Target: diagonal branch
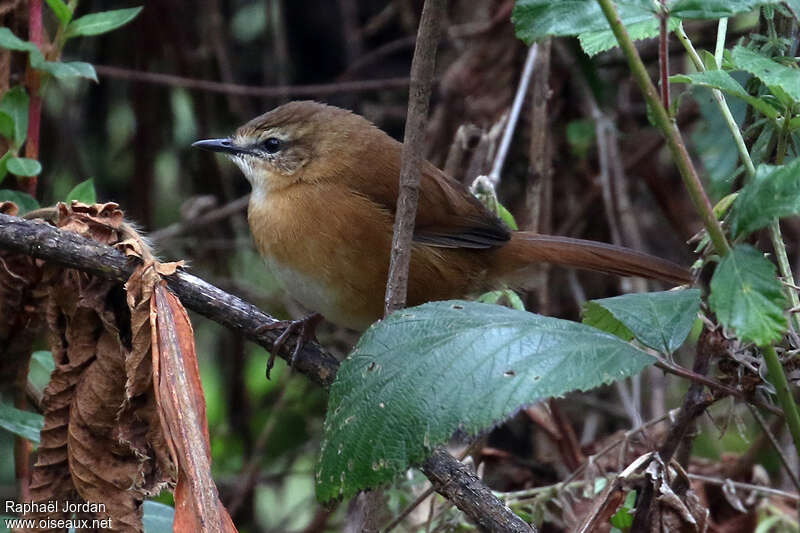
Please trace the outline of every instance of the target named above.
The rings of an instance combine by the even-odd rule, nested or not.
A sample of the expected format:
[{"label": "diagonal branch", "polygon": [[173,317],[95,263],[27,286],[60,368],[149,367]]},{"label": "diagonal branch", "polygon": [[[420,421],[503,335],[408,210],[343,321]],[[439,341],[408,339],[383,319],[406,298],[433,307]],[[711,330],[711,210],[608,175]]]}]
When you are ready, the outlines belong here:
[{"label": "diagonal branch", "polygon": [[[116,249],[96,242],[67,231],[60,230],[48,224],[0,214],[0,248],[42,259],[51,263],[88,272],[103,278],[124,283],[137,265]],[[479,480],[454,458],[444,451],[438,450],[421,466],[436,490],[450,499],[472,520],[494,532],[535,532],[534,526],[529,526],[506,506]],[[178,296],[185,307],[240,333],[268,350],[272,350],[275,340],[282,331],[274,330],[259,334],[255,333],[262,325],[276,320],[255,306],[210,284],[193,275],[180,271],[166,278],[171,290]],[[332,383],[339,366],[338,360],[316,343],[307,342],[294,360],[294,368],[319,385],[326,387]],[[289,361],[294,343],[287,341],[288,349],[278,354]]]}]

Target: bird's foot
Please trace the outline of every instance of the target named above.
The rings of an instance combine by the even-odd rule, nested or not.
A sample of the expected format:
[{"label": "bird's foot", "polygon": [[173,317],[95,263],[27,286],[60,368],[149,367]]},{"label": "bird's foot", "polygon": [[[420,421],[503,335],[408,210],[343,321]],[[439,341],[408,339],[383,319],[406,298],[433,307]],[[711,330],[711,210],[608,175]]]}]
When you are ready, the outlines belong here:
[{"label": "bird's foot", "polygon": [[266,378],[270,380],[270,372],[274,365],[276,355],[293,333],[298,333],[294,348],[288,361],[290,367],[293,367],[295,359],[305,344],[309,341],[315,339],[315,331],[317,326],[322,319],[322,315],[318,313],[313,313],[303,318],[296,320],[281,320],[262,325],[255,330],[256,335],[260,335],[267,331],[278,329],[284,329],[274,342],[266,368]]}]

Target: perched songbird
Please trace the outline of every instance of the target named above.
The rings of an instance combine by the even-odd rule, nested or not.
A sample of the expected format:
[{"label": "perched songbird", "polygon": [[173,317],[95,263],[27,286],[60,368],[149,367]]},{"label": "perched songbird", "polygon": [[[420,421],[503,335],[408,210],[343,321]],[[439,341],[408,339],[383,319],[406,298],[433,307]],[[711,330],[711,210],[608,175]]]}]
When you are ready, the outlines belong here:
[{"label": "perched songbird", "polygon": [[[344,109],[310,101],[287,103],[246,123],[229,138],[198,141],[194,146],[226,154],[240,168],[252,186],[248,215],[249,225],[260,253],[291,295],[335,324],[362,330],[382,316],[398,187],[402,145],[364,118]],[[433,300],[462,298],[505,286],[522,287],[530,282],[532,267],[541,262],[622,275],[636,275],[680,284],[691,281],[688,271],[676,264],[636,251],[603,243],[510,230],[461,184],[428,162],[423,162],[407,296],[409,307]]]}]

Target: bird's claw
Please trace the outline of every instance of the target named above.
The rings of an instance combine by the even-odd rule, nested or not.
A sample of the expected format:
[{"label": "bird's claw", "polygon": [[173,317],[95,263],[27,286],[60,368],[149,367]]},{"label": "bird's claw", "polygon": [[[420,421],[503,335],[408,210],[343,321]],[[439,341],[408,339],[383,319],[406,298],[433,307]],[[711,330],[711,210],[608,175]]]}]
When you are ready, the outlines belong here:
[{"label": "bird's claw", "polygon": [[270,374],[275,362],[276,354],[280,351],[287,340],[294,333],[298,333],[294,348],[288,361],[290,368],[294,365],[295,359],[305,344],[309,341],[315,339],[315,329],[322,317],[319,313],[313,313],[303,318],[296,320],[281,320],[262,325],[255,330],[256,335],[260,335],[268,331],[278,329],[284,329],[274,341],[266,367],[266,378],[270,380]]}]

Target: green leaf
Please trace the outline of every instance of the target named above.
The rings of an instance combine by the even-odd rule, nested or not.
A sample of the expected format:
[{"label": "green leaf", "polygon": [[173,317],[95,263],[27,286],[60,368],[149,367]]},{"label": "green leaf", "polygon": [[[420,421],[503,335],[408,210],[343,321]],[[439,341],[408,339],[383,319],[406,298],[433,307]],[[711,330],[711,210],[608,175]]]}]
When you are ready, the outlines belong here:
[{"label": "green leaf", "polygon": [[738,68],[748,72],[760,79],[777,96],[776,89],[782,91],[796,102],[800,102],[800,69],[787,67],[754,51],[741,46],[735,46],[732,52],[732,58]]},{"label": "green leaf", "polygon": [[76,185],[69,193],[66,199],[66,203],[69,203],[74,200],[86,204],[92,204],[96,203],[96,194],[92,177]]},{"label": "green leaf", "polygon": [[[581,33],[579,36],[580,43],[585,53],[590,56],[606,51],[618,46],[616,38],[611,29]],[[627,26],[627,30],[630,36],[634,41],[652,38],[658,36],[660,32],[660,23],[658,19],[654,17],[649,20],[631,24]],[[681,22],[678,18],[670,17],[668,21],[668,31],[671,32],[675,30]]]},{"label": "green leaf", "polygon": [[81,17],[71,22],[67,28],[65,35],[68,38],[79,36],[90,36],[102,34],[118,28],[132,21],[141,11],[142,7],[121,9],[89,14]]},{"label": "green leaf", "polygon": [[35,68],[46,72],[58,79],[81,78],[86,78],[96,82],[98,81],[94,67],[89,63],[77,61],[73,62],[52,62],[44,60],[43,56],[39,52],[34,53],[32,52],[30,56],[31,60],[31,66]]},{"label": "green leaf", "polygon": [[87,78],[97,82],[97,77],[94,68],[91,64],[83,62],[76,62],[46,61],[40,50],[31,42],[23,41],[17,37],[7,28],[0,28],[0,46],[14,50],[29,52],[30,63],[32,67],[46,72],[59,79],[78,77]]},{"label": "green leaf", "polygon": [[635,490],[628,493],[624,502],[610,520],[611,525],[624,531],[629,531],[633,524],[634,515],[633,512],[635,506],[636,494]]},{"label": "green leaf", "polygon": [[687,83],[721,90],[726,93],[735,96],[744,100],[753,107],[769,118],[774,119],[778,117],[779,112],[765,101],[749,94],[731,75],[724,71],[720,70],[710,70],[708,71],[695,73],[670,76],[670,81],[674,83]]},{"label": "green leaf", "polygon": [[488,304],[503,305],[514,309],[525,310],[525,305],[521,298],[512,289],[502,289],[500,290],[490,291],[483,294],[476,298],[475,301]]},{"label": "green leaf", "polygon": [[29,381],[38,391],[43,391],[47,384],[49,383],[51,374],[55,367],[55,365],[51,351],[36,351],[32,354],[28,376]]},{"label": "green leaf", "polygon": [[40,439],[40,432],[43,425],[44,417],[39,414],[27,411],[20,410],[4,402],[0,402],[0,427],[12,433],[35,443],[39,443]]},{"label": "green leaf", "polygon": [[142,522],[144,533],[172,533],[173,529],[174,514],[175,512],[173,507],[157,502],[147,500],[142,503],[143,514],[142,518]]},{"label": "green leaf", "polygon": [[497,207],[498,215],[501,219],[510,229],[515,230],[519,229],[514,217],[503,205],[497,202]]},{"label": "green leaf", "polygon": [[710,284],[711,292],[709,303],[721,323],[726,327],[734,330],[742,340],[751,341],[761,346],[780,340],[788,325],[783,310],[786,302],[781,283],[777,280],[775,266],[751,245],[739,244],[718,265]]},{"label": "green leaf", "polygon": [[7,139],[12,142],[14,141],[14,120],[9,114],[4,111],[0,111],[0,134]]},{"label": "green leaf", "polygon": [[39,175],[42,169],[41,164],[35,159],[20,157],[13,157],[7,160],[7,170],[12,174],[23,177],[31,177]]},{"label": "green leaf", "polygon": [[351,496],[361,489],[378,486],[426,458],[433,448],[447,441],[457,431],[473,436],[495,425],[524,406],[546,397],[562,395],[574,390],[586,390],[638,373],[655,359],[616,337],[583,324],[475,302],[444,301],[398,311],[373,326],[362,336],[351,355],[342,363],[331,389],[317,478],[317,496],[322,501]]},{"label": "green leaf", "polygon": [[583,323],[614,335],[625,341],[629,341],[634,338],[634,334],[619,320],[607,309],[593,301],[586,301],[582,310]]},{"label": "green leaf", "polygon": [[9,150],[0,158],[0,184],[4,180],[7,174],[7,161],[13,156],[13,152]]},{"label": "green leaf", "polygon": [[[785,165],[771,168],[767,175],[752,181],[741,190],[734,203],[730,221],[731,232],[734,238],[745,236],[768,225],[773,219],[800,214],[800,157]],[[760,176],[765,165],[761,165],[758,170]]]},{"label": "green leaf", "polygon": [[62,0],[45,0],[54,13],[58,19],[61,26],[66,26],[70,21],[72,17],[73,13],[72,9],[65,4]]},{"label": "green leaf", "polygon": [[[13,141],[13,145],[16,149],[23,144],[27,136],[28,124],[28,114],[29,98],[25,90],[20,85],[9,90],[5,93],[0,101],[0,110],[9,116],[13,121],[14,126]],[[1,31],[6,28],[0,28]]]},{"label": "green leaf", "polygon": [[[627,294],[615,297],[589,301],[589,303],[605,309],[642,343],[660,352],[667,354],[672,353],[681,346],[689,334],[696,319],[700,304],[700,291],[696,289],[686,290]],[[585,314],[584,322],[599,328],[592,322],[599,314],[595,311]]]},{"label": "green leaf", "polygon": [[6,48],[11,50],[31,52],[32,51],[39,51],[35,44],[23,40],[18,37],[7,27],[2,27],[0,30],[0,47]]},{"label": "green leaf", "polygon": [[[561,36],[572,36],[594,31],[609,30],[611,29],[596,0],[562,0],[558,1],[546,0],[517,0],[512,13],[512,17],[517,37],[529,44],[548,35]],[[622,22],[627,26],[655,18],[654,3],[648,0],[623,0],[615,2]]]},{"label": "green leaf", "polygon": [[800,21],[800,0],[785,0],[786,5],[790,8],[795,18]]},{"label": "green leaf", "polygon": [[25,213],[39,208],[40,207],[36,199],[26,193],[20,191],[5,189],[0,189],[0,202],[6,201],[10,201],[15,203],[19,209],[19,214],[21,215]]},{"label": "green leaf", "polygon": [[730,17],[740,13],[746,13],[751,11],[760,5],[779,2],[776,0],[771,1],[757,0],[679,0],[670,7],[670,15],[684,19],[716,19]]}]

